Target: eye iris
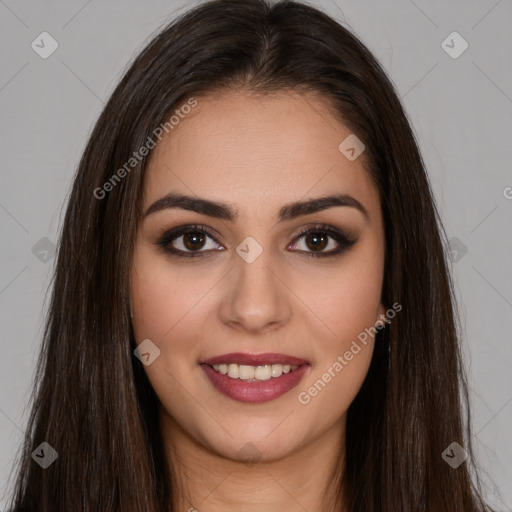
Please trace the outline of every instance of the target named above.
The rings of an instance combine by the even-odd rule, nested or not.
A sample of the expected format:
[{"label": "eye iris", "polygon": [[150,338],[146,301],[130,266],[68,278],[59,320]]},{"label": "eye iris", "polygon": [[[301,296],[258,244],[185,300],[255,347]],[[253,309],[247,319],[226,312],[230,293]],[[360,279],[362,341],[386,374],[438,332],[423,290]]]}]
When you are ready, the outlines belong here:
[{"label": "eye iris", "polygon": [[190,232],[184,235],[184,245],[190,250],[194,250],[199,249],[203,247],[205,240],[205,235],[199,232]]},{"label": "eye iris", "polygon": [[[306,243],[309,249],[318,249],[323,250],[327,245],[328,241],[327,239],[328,237],[323,234],[314,233],[306,236]],[[309,240],[313,240],[312,244],[309,243]]]}]

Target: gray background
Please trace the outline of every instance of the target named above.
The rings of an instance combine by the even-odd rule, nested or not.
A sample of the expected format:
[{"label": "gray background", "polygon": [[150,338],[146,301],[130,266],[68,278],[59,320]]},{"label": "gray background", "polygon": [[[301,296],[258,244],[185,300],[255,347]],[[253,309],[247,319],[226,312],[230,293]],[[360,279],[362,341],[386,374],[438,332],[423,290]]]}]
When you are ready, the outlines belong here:
[{"label": "gray background", "polygon": [[[462,318],[473,413],[474,439],[482,466],[501,493],[501,499],[490,485],[488,493],[499,511],[512,510],[512,371],[512,273],[510,268],[512,247],[512,180],[511,165],[512,107],[512,2],[508,0],[453,1],[401,0],[376,1],[364,0],[325,0],[312,2],[352,28],[382,63],[395,84],[413,124],[421,148],[441,214],[454,250],[453,270]],[[0,224],[2,245],[0,275],[1,338],[0,343],[0,497],[5,490],[13,459],[25,425],[31,381],[42,333],[45,296],[53,263],[50,244],[43,237],[55,243],[71,181],[90,129],[125,67],[155,30],[196,2],[152,0],[147,2],[82,0],[56,2],[0,0],[0,112],[1,169]],[[48,59],[42,59],[30,45],[44,31],[49,32],[60,46]],[[470,44],[458,58],[453,58],[443,49],[442,42],[455,30]],[[461,49],[461,41],[447,39],[454,52]],[[6,502],[0,498],[0,511]]]}]

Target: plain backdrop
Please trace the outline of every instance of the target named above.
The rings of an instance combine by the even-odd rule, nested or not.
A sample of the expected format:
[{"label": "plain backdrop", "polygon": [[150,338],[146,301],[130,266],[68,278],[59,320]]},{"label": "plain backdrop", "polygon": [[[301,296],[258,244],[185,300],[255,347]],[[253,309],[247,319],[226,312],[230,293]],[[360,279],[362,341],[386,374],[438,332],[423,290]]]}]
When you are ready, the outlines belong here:
[{"label": "plain backdrop", "polygon": [[[512,2],[508,0],[451,1],[437,0],[319,0],[311,1],[354,31],[379,59],[395,85],[413,125],[453,251],[453,271],[463,324],[465,353],[469,374],[475,443],[482,468],[498,489],[489,488],[490,499],[499,511],[512,510],[512,276],[512,149]],[[0,222],[1,244],[0,287],[1,329],[0,356],[0,497],[4,492],[28,417],[26,407],[43,328],[45,300],[54,261],[52,255],[74,173],[88,135],[103,106],[129,62],[157,29],[196,3],[170,0],[130,1],[69,0],[65,2],[0,0],[0,139],[1,155]],[[41,57],[42,49],[31,45],[45,38],[45,52],[58,43],[58,47],[48,58]],[[0,499],[0,510],[4,509],[5,499]]]}]

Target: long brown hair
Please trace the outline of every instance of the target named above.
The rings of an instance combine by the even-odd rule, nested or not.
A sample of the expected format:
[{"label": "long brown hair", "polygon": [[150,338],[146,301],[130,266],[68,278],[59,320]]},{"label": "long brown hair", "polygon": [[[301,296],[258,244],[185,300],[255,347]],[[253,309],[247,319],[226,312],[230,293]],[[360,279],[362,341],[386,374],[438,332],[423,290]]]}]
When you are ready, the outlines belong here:
[{"label": "long brown hair", "polygon": [[[460,329],[448,262],[446,238],[414,135],[395,90],[379,63],[354,34],[318,10],[301,2],[285,1],[272,4],[264,0],[214,0],[195,7],[161,30],[135,59],[112,94],[92,132],[77,169],[62,228],[54,272],[53,287],[35,379],[31,413],[17,467],[17,478],[11,506],[15,512],[71,510],[89,512],[171,510],[174,476],[164,458],[157,420],[157,399],[134,352],[135,344],[129,310],[129,277],[148,156],[131,160],[174,110],[195,95],[242,89],[264,93],[290,89],[321,94],[335,116],[364,142],[367,167],[379,191],[386,231],[385,276],[382,293],[383,304],[399,303],[404,308],[378,336],[368,376],[347,414],[346,462],[332,480],[338,487],[337,511],[344,505],[352,512],[402,511],[471,512],[489,510],[482,500],[472,456],[467,386],[460,353]],[[471,456],[455,470],[440,455],[453,442],[459,443]],[[30,455],[44,441],[57,451],[58,459],[44,470]]]}]

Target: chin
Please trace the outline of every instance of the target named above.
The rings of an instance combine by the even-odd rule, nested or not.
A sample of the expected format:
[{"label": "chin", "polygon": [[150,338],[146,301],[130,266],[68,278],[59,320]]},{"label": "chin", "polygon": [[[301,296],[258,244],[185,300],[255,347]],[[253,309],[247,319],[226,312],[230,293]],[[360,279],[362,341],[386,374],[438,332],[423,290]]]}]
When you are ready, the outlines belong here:
[{"label": "chin", "polygon": [[299,448],[298,443],[294,443],[290,437],[289,430],[285,431],[286,437],[273,434],[267,437],[245,435],[239,437],[229,438],[229,444],[224,444],[220,447],[217,437],[210,449],[220,456],[227,459],[238,462],[243,462],[250,465],[257,463],[270,463],[281,460],[292,454]]}]

